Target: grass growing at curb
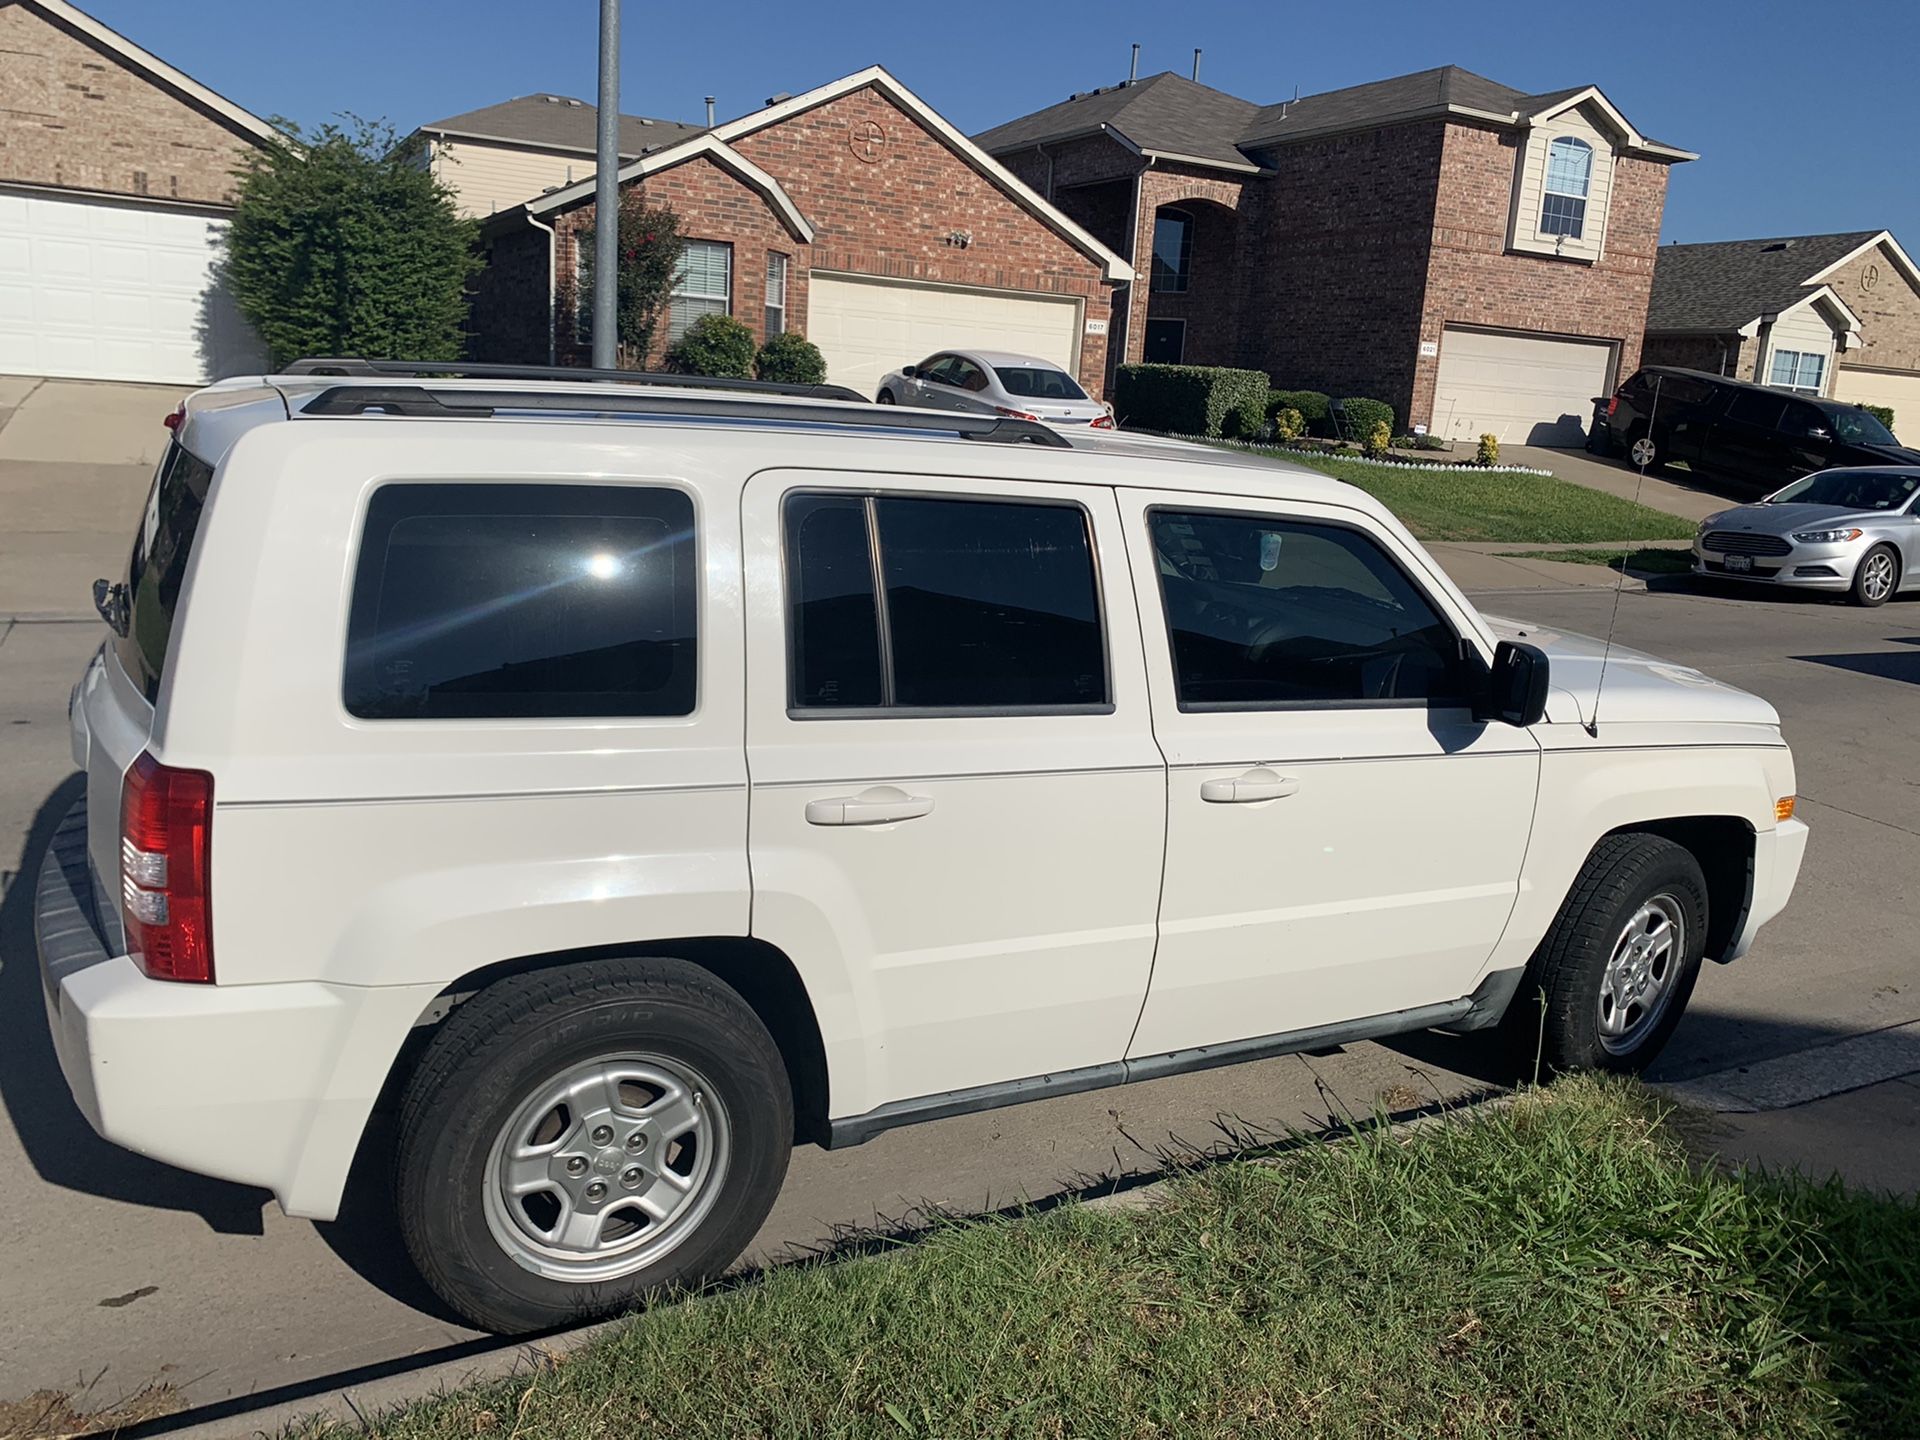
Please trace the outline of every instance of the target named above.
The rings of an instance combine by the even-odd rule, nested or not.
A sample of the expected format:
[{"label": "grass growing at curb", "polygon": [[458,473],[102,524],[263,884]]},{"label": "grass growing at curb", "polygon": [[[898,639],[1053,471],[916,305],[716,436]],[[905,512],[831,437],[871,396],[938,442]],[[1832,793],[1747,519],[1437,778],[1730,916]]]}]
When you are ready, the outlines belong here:
[{"label": "grass growing at curb", "polygon": [[1629,1084],[1577,1079],[1416,1130],[1368,1129],[1338,1144],[1302,1146],[1275,1163],[1231,1162],[1181,1175],[1146,1208],[1066,1207],[1021,1219],[945,1224],[894,1254],[778,1270],[731,1294],[658,1307],[549,1367],[374,1418],[370,1433],[396,1439],[676,1436],[1618,1435],[1795,1437],[1920,1434],[1920,1208],[1827,1186],[1728,1175],[1694,1165],[1649,1092]]},{"label": "grass growing at curb", "polygon": [[1463,466],[1416,470],[1357,465],[1339,457],[1289,451],[1259,450],[1255,452],[1316,469],[1368,491],[1382,501],[1421,540],[1564,543],[1692,538],[1692,522],[1635,502],[1555,478],[1496,472],[1490,473]]},{"label": "grass growing at curb", "polygon": [[1690,573],[1692,569],[1692,555],[1691,551],[1656,548],[1642,548],[1625,551],[1619,546],[1608,548],[1526,552],[1506,552],[1506,558],[1540,559],[1592,565],[1603,565],[1618,570],[1624,566],[1628,573],[1669,575]]}]

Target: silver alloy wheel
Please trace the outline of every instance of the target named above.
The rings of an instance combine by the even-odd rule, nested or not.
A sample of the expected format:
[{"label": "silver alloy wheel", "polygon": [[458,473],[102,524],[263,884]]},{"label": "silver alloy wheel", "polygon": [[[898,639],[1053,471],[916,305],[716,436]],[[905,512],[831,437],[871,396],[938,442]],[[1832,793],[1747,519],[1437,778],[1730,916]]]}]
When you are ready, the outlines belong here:
[{"label": "silver alloy wheel", "polygon": [[1643,435],[1633,441],[1629,451],[1629,457],[1637,467],[1644,468],[1650,466],[1657,456],[1657,448],[1649,436]]},{"label": "silver alloy wheel", "polygon": [[1674,896],[1662,892],[1643,902],[1617,938],[1602,977],[1599,998],[1599,1037],[1603,1048],[1613,1055],[1627,1055],[1636,1049],[1659,1022],[1670,1000],[1686,954],[1686,922],[1684,909]]},{"label": "silver alloy wheel", "polygon": [[493,1142],[483,1179],[485,1219],[496,1242],[517,1264],[548,1279],[578,1283],[610,1281],[652,1265],[699,1228],[725,1184],[729,1165],[732,1129],[725,1109],[708,1080],[681,1061],[625,1052],[576,1063],[535,1088],[513,1113]]},{"label": "silver alloy wheel", "polygon": [[1888,597],[1893,589],[1895,567],[1893,557],[1888,551],[1881,549],[1869,554],[1863,563],[1864,568],[1860,584],[1863,595],[1870,600],[1877,602]]}]

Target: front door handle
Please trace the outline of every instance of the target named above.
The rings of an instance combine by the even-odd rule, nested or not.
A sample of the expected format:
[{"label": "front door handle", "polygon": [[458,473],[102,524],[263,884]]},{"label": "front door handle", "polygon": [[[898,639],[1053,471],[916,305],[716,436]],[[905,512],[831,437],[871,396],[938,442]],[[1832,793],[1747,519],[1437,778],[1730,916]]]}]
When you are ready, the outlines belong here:
[{"label": "front door handle", "polygon": [[1237,804],[1253,803],[1294,795],[1300,786],[1296,778],[1282,776],[1265,767],[1258,767],[1233,778],[1217,778],[1204,781],[1201,787],[1201,798],[1206,803]]},{"label": "front door handle", "polygon": [[878,825],[919,818],[930,813],[935,805],[931,797],[913,795],[894,786],[883,785],[869,788],[855,795],[809,801],[805,808],[806,821],[814,825],[855,826]]}]

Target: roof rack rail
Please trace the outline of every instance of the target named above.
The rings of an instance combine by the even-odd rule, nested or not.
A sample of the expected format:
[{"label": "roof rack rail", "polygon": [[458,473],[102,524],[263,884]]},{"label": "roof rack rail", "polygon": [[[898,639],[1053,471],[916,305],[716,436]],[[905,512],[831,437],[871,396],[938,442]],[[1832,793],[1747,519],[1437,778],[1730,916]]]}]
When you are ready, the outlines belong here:
[{"label": "roof rack rail", "polygon": [[678,387],[867,403],[867,397],[848,387],[830,384],[807,384],[659,372],[582,367],[504,364],[456,361],[369,360],[357,357],[307,357],[281,367],[277,374],[308,376],[338,376],[344,378],[387,378],[497,379],[510,381],[613,382],[639,386]]},{"label": "roof rack rail", "polygon": [[1073,448],[1066,436],[1044,424],[983,414],[929,412],[869,405],[844,409],[792,403],[793,397],[727,399],[713,396],[609,392],[590,395],[549,390],[517,389],[510,386],[435,390],[431,385],[340,385],[323,390],[296,411],[303,417],[350,417],[383,414],[422,418],[490,418],[500,411],[638,415],[925,432],[993,443],[1026,443],[1055,448]]}]

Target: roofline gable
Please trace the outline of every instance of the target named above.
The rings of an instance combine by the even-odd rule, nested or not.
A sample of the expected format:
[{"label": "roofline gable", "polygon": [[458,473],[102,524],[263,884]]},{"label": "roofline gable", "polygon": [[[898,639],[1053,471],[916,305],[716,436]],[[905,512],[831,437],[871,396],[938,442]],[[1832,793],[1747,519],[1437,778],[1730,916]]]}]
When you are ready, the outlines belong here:
[{"label": "roofline gable", "polygon": [[1882,231],[1802,282],[1810,285],[1821,283],[1836,270],[1850,263],[1871,248],[1882,245],[1886,246],[1896,265],[1916,289],[1920,289],[1920,269],[1897,242],[1889,230]]},{"label": "roofline gable", "polygon": [[[617,172],[617,183],[646,177],[699,158],[709,158],[761,195],[793,236],[804,244],[813,242],[815,228],[776,179],[718,138],[716,132],[706,132],[624,164]],[[597,177],[592,176],[526,203],[529,215],[542,215],[594,197]]]},{"label": "roofline gable", "polygon": [[26,7],[37,10],[81,34],[168,87],[179,92],[261,142],[276,145],[290,144],[290,138],[277,128],[165,62],[131,40],[63,0],[21,0]]},{"label": "roofline gable", "polygon": [[1590,104],[1599,109],[1619,131],[1626,149],[1676,160],[1692,160],[1700,158],[1698,154],[1653,141],[1642,135],[1597,86],[1589,85],[1521,117],[1530,125],[1544,123],[1569,110]]},{"label": "roofline gable", "polygon": [[871,85],[925,126],[952,151],[1012,199],[1078,249],[1102,265],[1107,280],[1130,281],[1136,277],[1132,266],[1016,177],[882,67],[877,64],[721,125],[710,133],[728,143]]}]

